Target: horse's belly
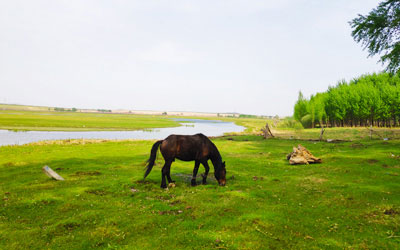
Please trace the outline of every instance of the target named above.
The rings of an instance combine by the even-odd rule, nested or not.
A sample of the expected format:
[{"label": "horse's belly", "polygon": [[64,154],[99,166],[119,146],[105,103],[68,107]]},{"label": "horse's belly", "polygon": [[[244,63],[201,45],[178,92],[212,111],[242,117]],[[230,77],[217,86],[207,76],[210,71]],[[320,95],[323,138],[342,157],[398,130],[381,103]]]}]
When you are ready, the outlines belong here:
[{"label": "horse's belly", "polygon": [[192,161],[197,160],[193,157],[189,156],[180,156],[182,155],[176,157],[176,158],[183,161]]},{"label": "horse's belly", "polygon": [[193,151],[187,150],[183,151],[181,151],[176,154],[176,158],[183,161],[191,161],[198,160],[198,153]]}]

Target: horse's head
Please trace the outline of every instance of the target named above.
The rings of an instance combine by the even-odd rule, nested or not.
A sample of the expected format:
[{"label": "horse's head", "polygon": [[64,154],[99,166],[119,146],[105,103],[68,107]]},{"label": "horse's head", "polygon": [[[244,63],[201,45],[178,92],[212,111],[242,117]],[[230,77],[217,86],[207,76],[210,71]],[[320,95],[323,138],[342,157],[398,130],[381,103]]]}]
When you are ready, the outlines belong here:
[{"label": "horse's head", "polygon": [[225,162],[224,162],[222,163],[221,163],[219,168],[214,172],[215,177],[217,180],[220,186],[225,186],[226,182],[226,173]]}]

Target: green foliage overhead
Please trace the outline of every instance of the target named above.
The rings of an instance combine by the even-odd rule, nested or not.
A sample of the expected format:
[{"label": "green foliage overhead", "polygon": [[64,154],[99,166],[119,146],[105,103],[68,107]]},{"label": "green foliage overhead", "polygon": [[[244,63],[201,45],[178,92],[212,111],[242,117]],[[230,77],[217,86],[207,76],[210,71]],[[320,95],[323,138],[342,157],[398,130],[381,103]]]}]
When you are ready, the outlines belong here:
[{"label": "green foliage overhead", "polygon": [[392,73],[398,72],[400,67],[400,0],[386,0],[381,3],[367,15],[359,15],[350,22],[352,29],[352,35],[355,41],[361,42],[364,48],[368,49],[369,56],[371,56],[384,53],[379,60],[383,63],[387,63],[387,70]]}]

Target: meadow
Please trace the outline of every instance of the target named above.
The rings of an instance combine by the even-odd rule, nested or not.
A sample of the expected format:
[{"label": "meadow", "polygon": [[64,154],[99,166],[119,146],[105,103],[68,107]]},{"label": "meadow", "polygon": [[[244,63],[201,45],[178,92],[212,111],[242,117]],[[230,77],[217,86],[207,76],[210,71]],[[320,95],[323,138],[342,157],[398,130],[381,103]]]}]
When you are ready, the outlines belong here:
[{"label": "meadow", "polygon": [[[156,167],[143,182],[144,167],[154,141],[131,140],[127,141],[81,140],[47,141],[20,146],[0,146],[0,249],[86,249],[90,248],[125,249],[285,249],[396,249],[400,242],[400,139],[400,129],[376,128],[371,141],[368,128],[327,128],[323,140],[334,138],[335,142],[318,141],[320,129],[285,128],[285,121],[245,118],[219,118],[248,128],[242,133],[212,138],[227,164],[227,187],[217,186],[211,169],[207,185],[189,186],[194,163],[177,161],[172,164],[172,176],[177,185],[166,190],[160,188],[162,159],[159,154]],[[20,130],[129,130],[179,125],[164,116],[148,116],[90,113],[19,110],[1,110],[0,115],[0,128]],[[286,156],[299,143],[324,160],[322,164],[295,166],[289,165]],[[49,166],[64,177],[65,181],[54,181],[41,172],[44,165]],[[277,138],[265,140],[258,134],[267,121]]]},{"label": "meadow", "polygon": [[[209,184],[190,187],[190,179],[194,163],[177,161],[172,166],[172,176],[177,186],[166,190],[160,188],[162,159],[158,157],[157,164],[144,183],[142,179],[145,164],[154,141],[123,141],[93,142],[85,140],[72,140],[59,143],[46,143],[0,147],[0,249],[86,249],[90,248],[113,249],[265,249],[396,249],[400,243],[400,140],[384,141],[380,139],[330,143],[291,139],[264,139],[255,135],[223,136],[213,139],[227,164],[227,186],[219,187],[210,170]],[[296,144],[301,144],[323,160],[323,164],[289,166],[286,156]],[[64,177],[65,181],[55,181],[47,177],[40,169],[46,164]]]},{"label": "meadow", "polygon": [[72,112],[39,111],[21,110],[0,110],[0,129],[17,130],[31,130],[54,131],[89,131],[116,130],[120,131],[125,130],[134,130],[181,126],[178,122],[167,118],[163,116],[137,115],[127,114],[86,113]]}]

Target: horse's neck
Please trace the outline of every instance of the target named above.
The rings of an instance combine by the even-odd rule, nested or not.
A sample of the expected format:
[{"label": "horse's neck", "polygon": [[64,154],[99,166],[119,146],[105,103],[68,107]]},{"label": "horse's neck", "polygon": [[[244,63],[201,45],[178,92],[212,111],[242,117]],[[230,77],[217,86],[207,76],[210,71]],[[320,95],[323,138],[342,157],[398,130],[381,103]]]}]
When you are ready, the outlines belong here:
[{"label": "horse's neck", "polygon": [[220,164],[222,162],[222,158],[217,148],[214,145],[214,149],[212,153],[211,151],[210,158],[214,166],[214,168],[217,168]]}]

